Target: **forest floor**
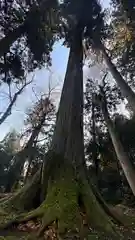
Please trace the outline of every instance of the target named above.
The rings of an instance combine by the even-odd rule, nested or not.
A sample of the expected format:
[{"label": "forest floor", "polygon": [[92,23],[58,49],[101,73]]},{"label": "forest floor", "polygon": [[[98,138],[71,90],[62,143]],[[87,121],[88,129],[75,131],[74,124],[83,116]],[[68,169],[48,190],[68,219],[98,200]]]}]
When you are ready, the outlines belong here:
[{"label": "forest floor", "polygon": [[[64,238],[56,237],[59,235],[57,235],[54,227],[52,226],[49,227],[42,238],[37,238],[36,235],[38,230],[39,224],[32,221],[30,221],[26,223],[28,224],[20,224],[17,228],[15,227],[9,230],[0,230],[0,240],[38,240],[61,240]],[[117,227],[118,231],[123,235],[123,237],[115,238],[113,239],[123,239],[128,240],[132,239],[135,240],[135,208],[129,208],[123,205],[119,205],[115,206],[110,206],[112,210],[121,216],[126,216],[127,218],[128,216],[127,221],[129,221],[129,225],[133,227]],[[71,236],[63,239],[73,240],[97,240],[95,239],[104,240],[110,240],[113,238],[102,236],[97,232],[92,230],[91,231],[88,237],[82,238],[75,236]]]}]

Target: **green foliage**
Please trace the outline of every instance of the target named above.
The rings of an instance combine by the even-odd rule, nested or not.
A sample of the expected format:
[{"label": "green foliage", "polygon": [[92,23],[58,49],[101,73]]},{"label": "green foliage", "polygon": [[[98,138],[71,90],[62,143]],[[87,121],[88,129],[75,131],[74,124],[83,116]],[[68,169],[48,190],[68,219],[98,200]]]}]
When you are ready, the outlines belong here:
[{"label": "green foliage", "polygon": [[25,122],[25,129],[23,135],[23,139],[26,139],[26,144],[27,146],[34,135],[34,133],[37,129],[39,130],[35,136],[31,143],[31,149],[28,157],[28,161],[30,164],[28,171],[28,176],[32,177],[35,173],[41,166],[42,165],[45,153],[48,151],[51,142],[54,129],[55,120],[56,116],[55,107],[52,100],[47,97],[43,96],[34,104],[32,108],[27,110],[27,114]]},{"label": "green foliage", "polygon": [[33,71],[35,68],[43,66],[44,63],[51,64],[50,53],[54,43],[57,38],[56,33],[58,22],[58,16],[57,12],[58,4],[56,0],[46,1],[44,4],[44,1],[20,1],[9,1],[7,0],[0,3],[1,12],[0,15],[1,41],[0,39],[0,69],[1,79],[5,82],[13,81],[14,78],[22,78],[26,72]]},{"label": "green foliage", "polygon": [[[98,157],[100,153],[100,146],[102,146],[102,138],[106,138],[107,137],[103,134],[106,134],[107,130],[103,115],[101,110],[98,104],[94,102],[94,98],[95,94],[99,94],[101,86],[102,87],[103,87],[106,94],[108,108],[110,113],[112,117],[116,111],[117,113],[117,108],[118,108],[122,98],[119,90],[114,83],[113,83],[109,81],[109,77],[105,74],[101,82],[98,80],[92,79],[87,79],[86,85],[85,96],[85,120],[86,118],[85,128],[88,133],[89,137],[89,138],[85,140],[87,141],[86,148],[86,152],[89,156],[89,160],[90,162],[93,158],[93,151],[96,151],[97,159],[99,162]],[[93,143],[93,135],[95,132],[95,140]],[[100,82],[100,84],[97,84],[97,82]],[[93,123],[94,121],[94,125],[93,127]],[[95,129],[92,128],[94,127]]]},{"label": "green foliage", "polygon": [[111,43],[113,48],[112,52],[114,57],[117,58],[117,65],[125,76],[128,81],[134,86],[134,74],[135,64],[134,66],[135,58],[135,5],[134,1],[116,0],[112,0],[113,8],[111,26],[112,30],[111,31]]}]

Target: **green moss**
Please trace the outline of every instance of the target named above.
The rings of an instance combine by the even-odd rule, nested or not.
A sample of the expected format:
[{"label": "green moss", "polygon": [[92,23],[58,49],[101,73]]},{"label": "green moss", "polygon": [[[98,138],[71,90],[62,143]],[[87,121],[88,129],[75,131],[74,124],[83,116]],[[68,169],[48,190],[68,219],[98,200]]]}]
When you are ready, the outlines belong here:
[{"label": "green moss", "polygon": [[0,209],[0,216],[6,216],[7,214],[5,210],[1,208]]},{"label": "green moss", "polygon": [[95,240],[99,239],[99,238],[97,234],[89,234],[87,238],[87,240]]},{"label": "green moss", "polygon": [[3,200],[0,204],[1,209],[3,209],[7,212],[9,213],[12,212],[22,212],[29,211],[34,208],[35,200],[38,195],[39,195],[40,183],[40,171],[38,171],[33,178],[31,182],[32,183],[27,184],[15,194],[11,197],[9,198],[5,198],[5,202],[3,198]]},{"label": "green moss", "polygon": [[35,236],[37,234],[27,234],[20,232],[15,233],[11,232],[7,232],[7,236],[0,236],[0,240],[19,240],[17,239],[24,240],[43,240],[41,239],[40,239]]},{"label": "green moss", "polygon": [[[89,226],[110,234],[115,235],[115,231],[114,226],[110,220],[110,219],[103,210],[98,202],[91,189],[87,181],[82,169],[77,174],[76,172],[71,164],[67,161],[63,162],[63,159],[57,156],[55,160],[53,155],[53,162],[56,165],[50,165],[48,169],[49,177],[47,193],[46,199],[37,209],[32,211],[27,214],[23,214],[18,217],[10,215],[10,219],[15,219],[19,223],[25,219],[25,222],[35,217],[42,219],[42,226],[40,230],[40,235],[45,229],[45,228],[54,223],[56,224],[56,228],[58,232],[62,237],[66,233],[75,232],[79,235],[82,236],[84,232],[84,227],[82,223],[83,219],[80,213],[82,206],[85,212]],[[81,195],[82,205],[81,207],[80,205],[79,199]],[[6,217],[6,222],[8,220]]]},{"label": "green moss", "polygon": [[[3,237],[0,236],[0,240],[18,240],[18,237],[13,236],[9,236]],[[20,240],[24,240],[23,239],[25,240],[27,238],[23,237],[19,237]]]},{"label": "green moss", "polygon": [[2,215],[0,217],[0,226],[4,225],[8,222],[12,220],[17,217],[17,214],[11,212],[10,214]]},{"label": "green moss", "polygon": [[63,169],[63,173],[59,172],[59,178],[58,180],[54,180],[53,183],[50,183],[48,189],[48,193],[45,201],[41,206],[43,213],[44,211],[43,224],[46,225],[56,220],[58,220],[58,228],[60,233],[62,233],[71,229],[75,229],[80,228],[81,220],[79,212],[78,199],[78,197],[79,191],[77,182],[75,180],[72,167],[71,169],[67,168],[68,169]]},{"label": "green moss", "polygon": [[6,230],[0,231],[0,240],[20,240],[18,239],[23,240],[42,240],[45,238],[39,238],[37,237],[35,232],[31,232],[31,233],[15,230],[14,229],[12,230]]}]

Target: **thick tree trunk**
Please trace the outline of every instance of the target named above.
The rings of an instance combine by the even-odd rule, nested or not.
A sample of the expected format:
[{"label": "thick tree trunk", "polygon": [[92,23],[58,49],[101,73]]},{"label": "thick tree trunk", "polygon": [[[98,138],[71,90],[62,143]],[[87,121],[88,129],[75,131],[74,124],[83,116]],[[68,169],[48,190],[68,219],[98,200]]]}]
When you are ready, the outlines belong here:
[{"label": "thick tree trunk", "polygon": [[[26,215],[21,216],[7,224],[4,224],[4,228],[21,222],[25,222],[31,219],[38,218],[42,218],[42,223],[39,230],[38,235],[41,235],[47,227],[55,223],[57,229],[57,233],[65,236],[68,234],[69,239],[74,239],[70,233],[79,235],[79,239],[84,239],[88,237],[88,232],[83,230],[85,229],[89,230],[89,226],[103,231],[101,232],[108,232],[109,238],[114,232],[113,225],[108,215],[107,215],[90,188],[86,175],[86,171],[84,163],[83,127],[83,85],[82,62],[83,57],[81,32],[77,30],[74,34],[74,38],[71,43],[70,53],[66,75],[60,102],[59,110],[58,112],[54,134],[50,150],[46,156],[46,160],[44,176],[46,172],[47,180],[47,194],[45,199],[39,207]],[[87,236],[84,236],[86,232]]]},{"label": "thick tree trunk", "polygon": [[100,48],[101,50],[106,63],[113,77],[117,83],[120,88],[121,92],[124,98],[125,97],[127,99],[130,106],[133,112],[135,113],[135,94],[130,87],[126,82],[119,72],[116,67],[111,60],[111,59],[108,55],[103,44],[102,44]]},{"label": "thick tree trunk", "polygon": [[134,195],[135,197],[135,170],[133,165],[130,160],[128,155],[126,151],[125,153],[123,146],[121,142],[117,131],[114,125],[109,116],[109,114],[106,106],[103,106],[102,108],[105,120],[107,124],[108,130],[110,134],[110,136],[112,140],[114,148],[116,152],[117,157],[123,170],[127,180],[129,184]]}]

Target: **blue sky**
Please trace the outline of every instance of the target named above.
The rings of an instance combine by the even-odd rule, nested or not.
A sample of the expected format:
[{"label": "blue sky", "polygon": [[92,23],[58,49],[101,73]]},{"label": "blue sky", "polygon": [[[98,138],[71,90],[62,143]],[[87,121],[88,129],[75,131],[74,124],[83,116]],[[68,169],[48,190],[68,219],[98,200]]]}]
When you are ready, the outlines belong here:
[{"label": "blue sky", "polygon": [[[23,93],[18,99],[13,109],[12,114],[0,127],[0,140],[4,137],[6,133],[8,133],[11,129],[15,129],[19,131],[23,128],[23,124],[25,117],[25,113],[26,109],[32,105],[32,103],[34,103],[36,99],[35,95],[32,90],[33,88],[36,93],[36,95],[40,96],[42,94],[47,92],[48,88],[48,79],[50,75],[50,73],[44,68],[40,70],[35,72],[35,75],[34,82],[30,85],[27,88]],[[57,85],[57,91],[55,91],[55,95],[53,97],[58,101],[60,94],[60,92],[65,74],[68,57],[69,50],[65,47],[63,45],[62,47],[60,43],[56,43],[58,44],[55,44],[54,49],[52,53],[52,66],[51,70],[53,74],[52,75],[52,81],[51,86],[53,87]],[[6,93],[5,86],[2,86],[0,90],[0,111],[4,111],[8,103],[8,101],[6,97]],[[98,77],[100,73],[98,67],[97,67],[88,72],[93,76],[94,76]],[[108,7],[109,5],[110,0],[101,0],[101,4],[102,3],[104,7]],[[87,74],[87,70],[85,69],[86,74]]]}]

